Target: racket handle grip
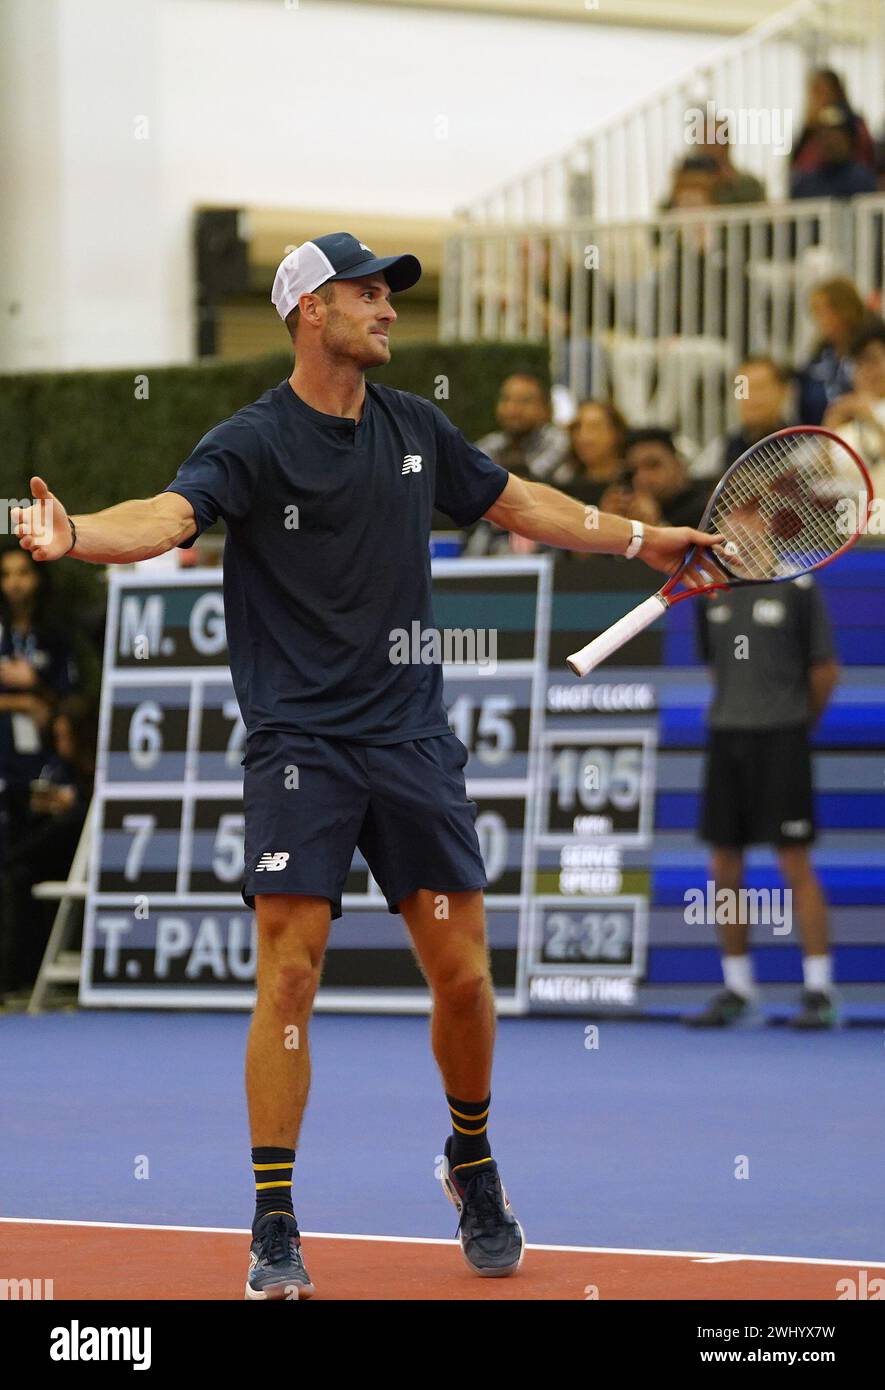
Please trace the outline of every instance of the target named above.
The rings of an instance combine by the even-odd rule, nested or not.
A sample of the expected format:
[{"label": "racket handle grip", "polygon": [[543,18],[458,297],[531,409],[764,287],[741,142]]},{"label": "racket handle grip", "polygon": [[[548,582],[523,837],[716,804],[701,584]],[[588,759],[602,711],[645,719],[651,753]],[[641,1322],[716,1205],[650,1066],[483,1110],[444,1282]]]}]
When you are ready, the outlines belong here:
[{"label": "racket handle grip", "polygon": [[640,604],[577,652],[567,657],[567,664],[576,676],[583,677],[639,633],[652,624],[669,607],[667,600],[656,594]]}]

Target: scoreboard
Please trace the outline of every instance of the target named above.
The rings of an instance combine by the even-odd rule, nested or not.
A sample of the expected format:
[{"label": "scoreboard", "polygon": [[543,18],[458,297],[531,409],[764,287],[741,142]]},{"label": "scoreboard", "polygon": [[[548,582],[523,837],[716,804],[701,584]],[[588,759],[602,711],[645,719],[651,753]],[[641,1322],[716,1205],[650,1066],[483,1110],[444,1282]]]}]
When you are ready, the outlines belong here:
[{"label": "scoreboard", "polygon": [[[228,671],[220,570],[158,572],[111,570],[110,589],[80,996],[87,1005],[245,1008],[252,1003],[255,967],[255,921],[240,897],[244,835],[241,774],[246,738]],[[596,990],[601,1000],[631,1001],[644,963],[647,873],[623,870],[623,856],[640,856],[649,844],[653,790],[653,730],[595,730],[585,720],[566,732],[545,727],[552,586],[552,559],[545,557],[433,561],[435,619],[440,631],[489,629],[495,633],[494,650],[444,668],[444,695],[450,725],[469,750],[466,777],[489,884],[485,897],[493,974],[501,1012],[524,1012],[534,1004],[578,1003]],[[332,928],[317,1008],[423,1010],[429,1002],[400,918],[390,913],[367,865],[357,850],[345,887],[342,918]]]},{"label": "scoreboard", "polygon": [[[465,772],[489,883],[485,906],[499,1012],[629,1012],[669,1000],[684,1005],[687,986],[708,987],[720,978],[715,936],[685,922],[684,889],[707,880],[706,854],[696,834],[709,680],[698,663],[688,603],[645,632],[590,678],[578,682],[566,669],[565,657],[654,589],[651,572],[604,557],[544,556],[433,561],[435,619],[439,629],[495,633],[495,648],[443,668],[447,719],[469,751]],[[240,895],[243,854],[242,765],[246,740],[228,670],[220,570],[111,570],[80,999],[91,1006],[249,1008],[254,998],[255,924]],[[868,546],[851,553],[819,577],[841,650],[844,676],[817,737],[816,776],[821,833],[814,856],[830,903],[837,979],[880,1001],[885,962],[881,926],[885,912],[885,686],[885,549]],[[425,1011],[430,1003],[400,917],[390,913],[365,861],[356,851],[345,887],[342,918],[332,925],[317,1008]],[[797,941],[752,939],[761,981],[800,980]],[[763,848],[747,855],[752,887],[778,883],[772,852]]]}]

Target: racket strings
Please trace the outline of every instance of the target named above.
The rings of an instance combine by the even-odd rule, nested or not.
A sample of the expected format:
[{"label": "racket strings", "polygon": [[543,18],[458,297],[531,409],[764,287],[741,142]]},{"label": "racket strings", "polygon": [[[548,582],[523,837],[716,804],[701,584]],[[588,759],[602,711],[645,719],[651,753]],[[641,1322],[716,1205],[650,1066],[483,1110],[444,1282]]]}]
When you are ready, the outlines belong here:
[{"label": "racket strings", "polygon": [[724,480],[710,517],[710,525],[736,547],[736,555],[716,557],[738,577],[758,579],[784,578],[810,570],[839,551],[851,535],[840,500],[855,500],[865,484],[856,463],[847,448],[828,436],[798,432],[760,443]]},{"label": "racket strings", "polygon": [[[761,495],[760,508],[770,528],[784,509],[784,498],[775,494],[774,490],[782,480],[794,480],[802,505],[796,511],[797,524],[801,520],[802,532],[795,537],[809,554],[821,560],[839,548],[839,544],[833,546],[831,537],[821,523],[822,511],[809,503],[815,492],[815,486],[829,484],[831,469],[822,468],[817,436],[799,438],[795,437],[787,438],[787,459],[780,458],[774,446],[770,443],[762,449],[770,489]],[[801,472],[798,480],[795,470],[797,463]],[[810,450],[805,447],[810,444],[813,439],[815,443]],[[798,453],[803,456],[797,461],[794,456]]]}]

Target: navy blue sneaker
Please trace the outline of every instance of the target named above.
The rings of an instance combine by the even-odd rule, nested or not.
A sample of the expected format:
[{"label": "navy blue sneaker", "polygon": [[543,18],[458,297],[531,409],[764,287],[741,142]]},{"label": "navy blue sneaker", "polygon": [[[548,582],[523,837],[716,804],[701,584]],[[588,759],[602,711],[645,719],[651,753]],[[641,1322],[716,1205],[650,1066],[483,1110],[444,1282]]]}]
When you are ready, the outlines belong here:
[{"label": "navy blue sneaker", "polygon": [[802,1030],[829,1029],[838,1027],[840,1023],[839,1013],[833,996],[826,992],[803,989],[799,1012],[788,1020],[792,1028]]},{"label": "navy blue sneaker", "polygon": [[245,1291],[245,1298],[253,1300],[294,1300],[311,1298],[315,1290],[303,1263],[300,1246],[300,1235],[295,1217],[284,1213],[271,1213],[259,1222],[252,1240],[249,1271]]},{"label": "navy blue sneaker", "polygon": [[465,1260],[474,1272],[483,1277],[505,1277],[516,1273],[522,1262],[525,1249],[524,1232],[512,1212],[494,1160],[484,1163],[471,1177],[469,1166],[456,1174],[450,1163],[452,1135],[446,1141],[440,1179],[445,1192],[459,1213],[458,1233]]}]

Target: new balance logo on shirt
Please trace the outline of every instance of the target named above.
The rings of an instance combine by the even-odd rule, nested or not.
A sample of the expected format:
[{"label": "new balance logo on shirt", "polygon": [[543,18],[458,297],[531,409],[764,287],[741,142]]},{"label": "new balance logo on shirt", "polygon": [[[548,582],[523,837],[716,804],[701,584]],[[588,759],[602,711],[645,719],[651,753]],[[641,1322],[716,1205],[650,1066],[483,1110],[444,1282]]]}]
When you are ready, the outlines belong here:
[{"label": "new balance logo on shirt", "polygon": [[408,454],[404,456],[402,474],[421,472],[422,466],[422,456],[418,454]]},{"label": "new balance logo on shirt", "polygon": [[284,870],[290,856],[288,852],[266,852],[260,858],[255,871],[269,871],[271,872]]}]

